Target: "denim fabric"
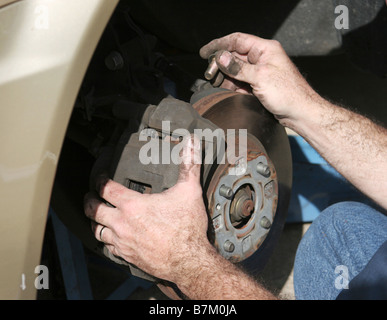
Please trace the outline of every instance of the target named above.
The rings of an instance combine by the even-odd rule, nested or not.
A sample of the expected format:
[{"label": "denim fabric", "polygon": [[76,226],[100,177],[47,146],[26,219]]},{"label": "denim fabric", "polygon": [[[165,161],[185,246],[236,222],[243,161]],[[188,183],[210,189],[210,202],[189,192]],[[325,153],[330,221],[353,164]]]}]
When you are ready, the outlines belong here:
[{"label": "denim fabric", "polygon": [[336,299],[339,300],[387,300],[387,240],[377,251],[370,261],[360,273],[353,279],[349,283],[349,289],[345,290],[342,290]]},{"label": "denim fabric", "polygon": [[323,211],[314,221],[300,242],[296,256],[294,270],[294,284],[296,299],[321,300],[336,299],[340,292],[345,289],[346,282],[350,281],[362,271],[372,257],[387,239],[387,216],[363,204],[352,202],[343,202],[332,206]]}]

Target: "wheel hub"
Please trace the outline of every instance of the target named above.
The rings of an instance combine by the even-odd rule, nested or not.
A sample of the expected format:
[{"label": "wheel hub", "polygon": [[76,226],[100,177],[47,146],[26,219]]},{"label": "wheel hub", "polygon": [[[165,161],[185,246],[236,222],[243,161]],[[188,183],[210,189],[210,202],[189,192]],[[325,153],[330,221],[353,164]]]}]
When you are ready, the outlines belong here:
[{"label": "wheel hub", "polygon": [[[219,165],[212,178],[206,193],[208,200],[208,207],[209,215],[212,221],[214,235],[213,242],[219,252],[226,258],[235,263],[246,259],[254,253],[268,234],[270,228],[261,227],[260,221],[265,217],[271,224],[276,213],[278,197],[278,184],[274,166],[261,143],[255,137],[248,135],[247,159],[241,157],[233,164]],[[260,169],[262,165],[267,171],[265,175]],[[239,175],[233,174],[239,171]],[[230,174],[231,169],[235,170]]]}]

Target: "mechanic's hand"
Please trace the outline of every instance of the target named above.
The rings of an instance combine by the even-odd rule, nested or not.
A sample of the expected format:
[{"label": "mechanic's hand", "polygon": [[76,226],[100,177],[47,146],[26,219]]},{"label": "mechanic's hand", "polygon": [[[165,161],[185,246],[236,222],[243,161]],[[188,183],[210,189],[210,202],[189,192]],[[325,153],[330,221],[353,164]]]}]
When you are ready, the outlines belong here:
[{"label": "mechanic's hand", "polygon": [[[201,48],[200,52],[201,58],[208,59],[210,55],[216,52],[216,61],[219,68],[228,78],[224,81],[221,87],[241,92],[254,94],[268,110],[275,115],[278,120],[285,126],[288,120],[293,120],[302,114],[302,109],[307,106],[307,102],[314,97],[318,96],[303,77],[287,55],[278,41],[264,39],[251,35],[240,33],[234,33],[222,38],[216,39]],[[251,86],[246,87],[246,83]]]},{"label": "mechanic's hand", "polygon": [[148,273],[156,277],[170,281],[176,282],[175,276],[183,275],[185,266],[188,261],[198,261],[205,250],[212,248],[207,238],[208,219],[202,197],[202,191],[200,183],[200,165],[201,157],[200,142],[195,139],[185,139],[186,144],[181,153],[182,163],[180,167],[180,174],[177,184],[163,193],[155,194],[140,194],[106,178],[99,185],[99,195],[108,202],[112,204],[115,208],[110,207],[100,201],[96,194],[90,193],[85,196],[85,213],[92,221],[92,227],[96,238],[105,243],[111,253],[122,258]]}]

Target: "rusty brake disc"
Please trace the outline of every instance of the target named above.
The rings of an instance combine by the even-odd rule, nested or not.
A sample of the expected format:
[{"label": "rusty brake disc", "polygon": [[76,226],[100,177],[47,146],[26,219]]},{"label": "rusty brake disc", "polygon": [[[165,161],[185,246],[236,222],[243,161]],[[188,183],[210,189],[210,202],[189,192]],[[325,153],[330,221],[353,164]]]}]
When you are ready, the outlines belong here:
[{"label": "rusty brake disc", "polygon": [[[205,180],[204,190],[207,197],[207,205],[213,228],[209,235],[210,239],[224,257],[235,263],[242,263],[246,269],[252,273],[259,272],[266,263],[282,231],[285,221],[289,202],[292,179],[292,164],[290,147],[287,135],[284,129],[273,116],[260,103],[255,97],[219,89],[211,89],[208,94],[201,92],[199,98],[194,95],[191,101],[195,110],[203,117],[225,131],[229,129],[239,130],[243,129],[247,130],[247,159],[238,159],[232,163],[219,164]],[[246,171],[241,175],[230,174],[230,170],[238,167],[242,163]]]}]

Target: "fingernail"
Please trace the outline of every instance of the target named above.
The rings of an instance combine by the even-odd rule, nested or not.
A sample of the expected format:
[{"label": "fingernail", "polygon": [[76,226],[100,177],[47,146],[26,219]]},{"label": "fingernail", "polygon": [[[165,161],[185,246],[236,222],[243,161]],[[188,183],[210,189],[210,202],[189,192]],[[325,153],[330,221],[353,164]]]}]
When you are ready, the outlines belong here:
[{"label": "fingernail", "polygon": [[224,72],[228,74],[228,75],[235,76],[238,74],[241,69],[241,67],[236,58],[228,51],[224,51],[218,56],[217,60]]},{"label": "fingernail", "polygon": [[223,51],[220,56],[219,55],[218,61],[221,65],[227,68],[228,68],[232,60],[232,55],[231,53],[227,51]]}]

